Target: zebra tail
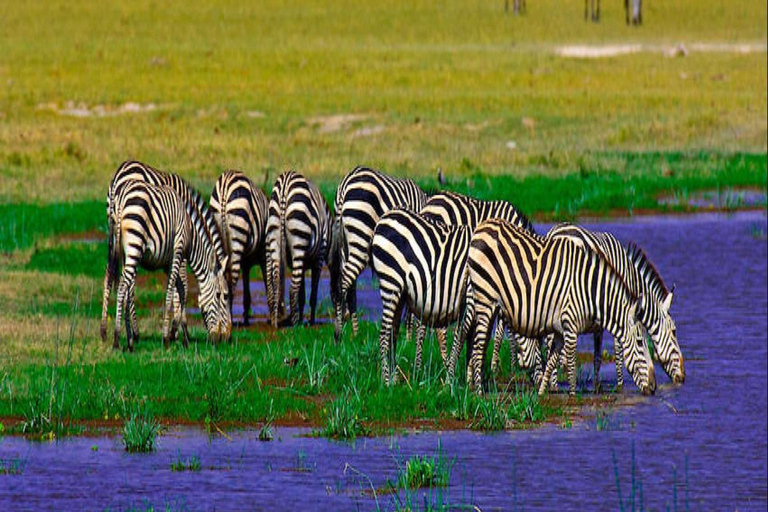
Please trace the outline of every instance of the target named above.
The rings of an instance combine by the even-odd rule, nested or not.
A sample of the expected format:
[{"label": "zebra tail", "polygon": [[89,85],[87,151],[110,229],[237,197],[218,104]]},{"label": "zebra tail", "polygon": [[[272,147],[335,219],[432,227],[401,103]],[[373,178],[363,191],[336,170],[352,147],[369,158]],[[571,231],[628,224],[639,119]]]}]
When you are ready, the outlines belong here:
[{"label": "zebra tail", "polygon": [[278,307],[278,315],[280,311],[279,305],[284,304],[285,270],[285,266],[287,265],[286,256],[286,248],[287,244],[286,235],[286,215],[287,203],[286,205],[287,194],[283,194],[280,203],[280,230],[278,240],[279,248],[278,246],[279,262],[277,272],[277,293],[276,297],[279,301],[275,303]]}]

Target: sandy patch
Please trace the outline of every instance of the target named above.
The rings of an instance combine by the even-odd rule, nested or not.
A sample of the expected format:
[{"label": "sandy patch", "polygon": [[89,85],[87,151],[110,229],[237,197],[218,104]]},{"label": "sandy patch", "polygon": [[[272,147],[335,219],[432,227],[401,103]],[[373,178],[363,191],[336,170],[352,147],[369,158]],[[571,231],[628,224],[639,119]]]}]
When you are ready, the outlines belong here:
[{"label": "sandy patch", "polygon": [[322,116],[318,116],[310,118],[307,118],[306,122],[310,125],[316,127],[319,133],[327,133],[336,132],[346,127],[352,123],[368,119],[370,116],[366,115],[352,114],[340,114],[342,115]]},{"label": "sandy patch", "polygon": [[691,52],[714,53],[736,53],[740,54],[757,53],[765,53],[768,49],[766,43],[741,44],[719,43],[691,43],[686,45],[681,43],[674,45],[650,45],[634,44],[612,45],[573,45],[556,47],[554,51],[556,55],[568,58],[579,58],[588,59],[613,57],[638,53],[662,53],[669,56],[684,56]]},{"label": "sandy patch", "polygon": [[361,128],[353,132],[352,135],[354,137],[365,137],[375,135],[384,132],[384,125],[376,125],[374,126]]},{"label": "sandy patch", "polygon": [[72,101],[68,101],[61,107],[56,103],[37,104],[37,110],[49,110],[60,115],[74,117],[86,118],[87,117],[104,117],[149,112],[159,109],[154,103],[142,104],[131,102],[125,103],[121,105],[103,105],[99,104],[91,107],[84,103],[76,103]]}]

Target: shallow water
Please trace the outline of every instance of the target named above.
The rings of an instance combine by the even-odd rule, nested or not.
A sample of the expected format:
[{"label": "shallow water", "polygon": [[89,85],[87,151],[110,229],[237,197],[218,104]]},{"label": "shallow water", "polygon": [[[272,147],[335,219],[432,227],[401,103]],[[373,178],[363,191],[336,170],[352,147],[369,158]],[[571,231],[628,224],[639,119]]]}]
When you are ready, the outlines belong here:
[{"label": "shallow water", "polygon": [[[483,510],[619,510],[619,489],[625,502],[630,497],[632,450],[645,510],[674,510],[675,491],[678,510],[765,510],[768,505],[768,368],[768,308],[766,220],[765,212],[685,217],[658,217],[586,224],[590,228],[610,231],[623,241],[635,240],[645,249],[669,284],[676,283],[677,291],[672,310],[686,362],[687,383],[678,388],[671,386],[660,367],[656,367],[661,385],[657,395],[607,413],[600,426],[588,409],[569,427],[549,425],[533,431],[515,431],[489,435],[470,432],[442,432],[362,440],[349,444],[300,436],[308,431],[280,428],[273,443],[258,443],[256,431],[244,431],[211,440],[197,430],[173,429],[161,438],[158,453],[134,456],[123,453],[119,438],[73,438],[53,444],[29,442],[20,438],[0,438],[0,461],[27,461],[21,475],[0,475],[0,510],[125,510],[130,507],[191,510],[375,510],[376,502],[366,489],[383,487],[387,478],[396,479],[397,469],[410,454],[434,454],[439,440],[447,457],[454,460],[450,492],[451,503],[471,503]],[[199,456],[202,471],[173,473],[169,465],[179,457]],[[391,497],[376,494],[383,509],[392,509]],[[612,366],[603,372],[603,379],[616,378]],[[590,339],[581,339],[580,350],[590,351]],[[625,393],[638,393],[630,386]]]}]

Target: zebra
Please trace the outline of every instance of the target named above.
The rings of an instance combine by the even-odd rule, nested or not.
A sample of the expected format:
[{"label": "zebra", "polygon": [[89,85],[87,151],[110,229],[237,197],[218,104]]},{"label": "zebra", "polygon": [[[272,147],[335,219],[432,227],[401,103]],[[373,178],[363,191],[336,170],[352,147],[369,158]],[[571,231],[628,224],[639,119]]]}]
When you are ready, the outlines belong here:
[{"label": "zebra", "polygon": [[[511,330],[528,338],[535,338],[554,333],[555,339],[539,389],[539,395],[544,393],[561,351],[564,346],[568,364],[568,373],[571,395],[576,393],[575,357],[577,334],[598,323],[623,342],[626,366],[643,394],[654,394],[656,386],[654,371],[641,325],[636,319],[638,303],[644,299],[636,297],[608,261],[595,252],[587,251],[567,238],[545,238],[525,231],[510,223],[495,218],[478,225],[472,237],[467,262],[467,310],[461,332],[462,340],[467,335],[471,381],[477,392],[482,394],[482,364],[491,320],[499,311]],[[454,343],[450,359],[454,363],[459,344]]]},{"label": "zebra", "polygon": [[[631,24],[636,26],[638,25],[642,25],[642,0],[624,0],[625,14],[626,24],[629,25]],[[630,2],[631,4],[631,10],[630,7]]]},{"label": "zebra", "polygon": [[[108,225],[108,263],[105,273],[100,331],[102,340],[106,342],[107,328],[107,310],[111,290],[117,277],[117,260],[111,258],[119,254],[114,249],[115,238],[114,211],[114,205],[115,197],[124,186],[133,181],[142,181],[157,186],[167,186],[173,189],[185,203],[191,203],[196,206],[208,231],[218,259],[223,262],[227,261],[226,252],[224,248],[219,230],[214,218],[205,202],[198,192],[177,175],[160,171],[138,161],[128,160],[120,164],[109,185],[106,202]],[[177,313],[179,322],[185,323],[185,312],[184,305],[178,303],[178,297],[174,291],[174,309]],[[132,299],[128,311],[131,318],[134,337],[138,340],[138,325]],[[186,283],[186,265],[182,265],[180,270],[183,283]],[[128,292],[132,298],[133,289],[132,284]],[[229,282],[229,269],[225,267],[225,271]]]},{"label": "zebra", "polygon": [[[643,297],[638,306],[639,320],[652,339],[655,353],[664,370],[674,383],[683,383],[685,379],[684,361],[677,339],[675,324],[669,314],[673,293],[667,289],[658,272],[642,250],[635,244],[630,244],[626,250],[611,233],[592,232],[574,224],[560,224],[552,227],[545,237],[550,238],[567,238],[583,246],[587,249],[603,255],[622,277],[627,284],[632,294]],[[594,349],[594,387],[596,393],[600,388],[599,375],[602,357],[602,326],[593,325]],[[624,388],[620,339],[615,341],[617,384],[618,389]],[[523,352],[534,350],[538,351],[538,347],[523,347]]]},{"label": "zebra", "polygon": [[305,298],[304,271],[311,268],[310,315],[310,323],[314,324],[316,315],[317,293],[322,267],[330,247],[330,239],[332,218],[328,204],[315,184],[294,171],[288,171],[279,176],[275,183],[270,197],[266,236],[267,271],[271,282],[269,289],[273,295],[271,299],[270,320],[273,326],[277,327],[279,322],[279,305],[284,303],[284,268],[287,263],[292,269],[290,293],[291,320],[294,325],[301,324]]},{"label": "zebra", "polygon": [[591,12],[591,21],[595,22],[599,22],[600,16],[600,0],[585,0],[584,20],[586,21],[589,19],[589,15]]},{"label": "zebra", "polygon": [[[535,233],[532,222],[511,203],[503,200],[491,201],[485,201],[454,192],[442,191],[429,197],[425,205],[420,212],[426,219],[442,223],[449,226],[469,226],[473,228],[483,221],[493,218],[499,218],[520,226],[524,230]],[[500,343],[503,336],[503,324],[498,322],[494,338],[495,342],[491,368],[494,373],[498,364]],[[446,347],[446,333],[444,329],[437,329],[437,336],[443,360],[447,360]],[[424,330],[422,326],[417,333],[417,354],[424,336]],[[510,336],[510,347],[515,354],[513,335]]]},{"label": "zebra", "polygon": [[[231,330],[231,318],[228,305],[228,287],[224,270],[226,262],[219,260],[214,250],[210,234],[196,205],[183,199],[171,188],[134,180],[126,183],[113,198],[114,254],[110,254],[110,262],[116,261],[116,271],[122,266],[117,295],[113,348],[120,348],[119,342],[123,307],[132,308],[133,294],[128,291],[133,289],[138,265],[150,270],[165,269],[168,274],[168,279],[163,328],[164,346],[169,347],[172,332],[176,329],[176,321],[169,327],[174,308],[174,290],[178,293],[180,305],[185,304],[186,286],[180,276],[181,267],[188,261],[200,287],[199,303],[209,336],[213,342],[229,338]],[[133,351],[133,328],[130,320],[126,317],[127,350]],[[189,337],[184,320],[181,325],[184,334],[183,345],[187,346]]]},{"label": "zebra", "polygon": [[335,309],[334,340],[340,339],[345,307],[349,309],[353,325],[353,332],[357,333],[357,321],[355,291],[355,283],[360,274],[369,262],[370,250],[374,229],[380,217],[387,211],[396,207],[403,207],[415,212],[420,211],[427,199],[426,193],[410,179],[391,177],[379,171],[364,167],[356,167],[344,177],[337,189],[331,251],[329,255],[329,265],[331,272],[331,294]]},{"label": "zebra", "polygon": [[[384,383],[390,384],[390,363],[394,374],[395,366],[396,342],[402,310],[406,304],[410,312],[422,323],[444,328],[457,320],[463,304],[464,269],[473,228],[469,226],[449,226],[427,219],[423,215],[401,208],[395,208],[383,214],[375,228],[371,245],[371,264],[379,279],[382,304],[382,315],[380,339],[381,372]],[[415,368],[420,367],[422,344],[417,341]]]},{"label": "zebra", "polygon": [[[250,270],[256,263],[261,267],[268,303],[274,297],[269,288],[272,282],[268,279],[266,263],[266,229],[268,214],[269,200],[263,191],[259,188],[242,172],[231,170],[221,174],[215,185],[210,198],[210,206],[222,236],[224,246],[230,262],[230,291],[233,291],[242,271],[243,287],[243,325],[248,326],[251,309]],[[269,311],[273,310],[270,302]],[[230,299],[234,296],[230,292]]]}]

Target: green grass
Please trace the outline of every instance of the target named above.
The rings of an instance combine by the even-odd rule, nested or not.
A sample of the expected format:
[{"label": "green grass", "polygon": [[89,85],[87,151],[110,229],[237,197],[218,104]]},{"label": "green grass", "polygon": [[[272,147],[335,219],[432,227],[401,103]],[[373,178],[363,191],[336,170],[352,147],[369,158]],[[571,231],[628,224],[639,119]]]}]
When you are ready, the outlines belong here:
[{"label": "green grass", "polygon": [[183,472],[187,471],[198,472],[202,469],[200,458],[194,455],[190,457],[182,459],[180,451],[179,453],[178,451],[176,460],[171,463],[170,468],[172,472]]},{"label": "green grass", "polygon": [[[582,158],[603,159],[602,153],[655,151],[766,152],[766,54],[696,51],[695,43],[764,45],[766,40],[766,4],[746,1],[735,10],[720,0],[686,0],[645,6],[645,23],[641,28],[625,27],[621,5],[605,6],[601,24],[584,23],[580,5],[563,6],[559,0],[541,0],[523,16],[503,15],[503,2],[359,2],[324,0],[311,5],[271,0],[253,5],[221,0],[201,4],[120,0],[109,4],[55,0],[44,5],[14,2],[4,10],[0,106],[0,203],[87,201],[102,203],[107,184],[118,163],[131,156],[179,173],[207,192],[223,168],[245,169],[259,184],[290,166],[329,186],[356,164],[370,164],[396,174],[431,178],[438,166],[451,177],[465,178],[467,160],[491,175],[561,175]],[[603,59],[573,59],[557,56],[554,49],[563,44],[643,44],[660,50]],[[93,110],[98,105],[113,111],[130,102],[156,105],[153,111],[106,116],[76,117],[58,113],[70,101]],[[666,58],[661,50],[682,42],[692,50],[687,58]],[[334,129],[321,116],[363,115]],[[564,168],[550,166],[552,157],[569,164]],[[358,133],[363,128],[380,130],[370,136]]]},{"label": "green grass", "polygon": [[448,487],[450,481],[451,471],[455,460],[447,460],[445,454],[442,449],[442,445],[439,441],[436,453],[432,456],[426,455],[422,456],[416,455],[409,457],[405,464],[404,468],[400,468],[400,472],[398,480],[398,485],[403,488],[414,489],[433,487]]},{"label": "green grass", "polygon": [[123,441],[125,451],[133,453],[143,453],[155,451],[156,447],[156,438],[160,429],[160,425],[148,411],[144,410],[139,412],[133,412],[125,423],[122,431]]}]

